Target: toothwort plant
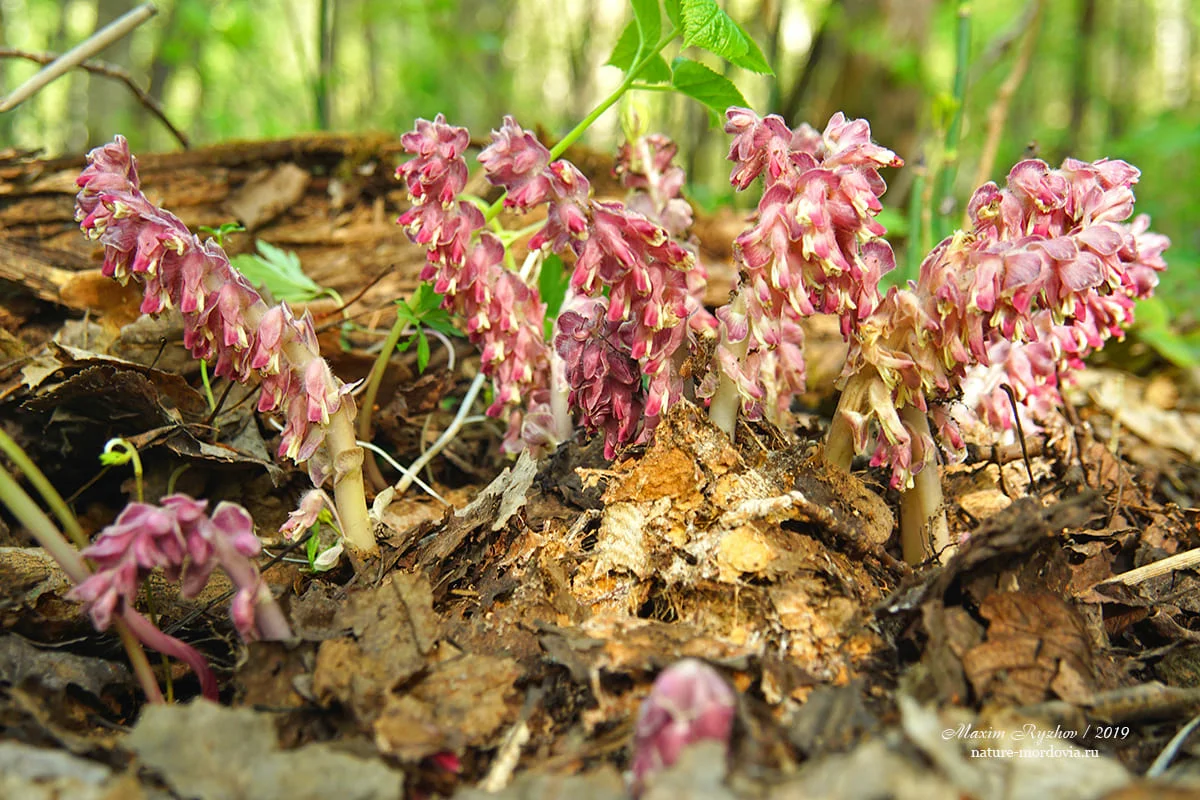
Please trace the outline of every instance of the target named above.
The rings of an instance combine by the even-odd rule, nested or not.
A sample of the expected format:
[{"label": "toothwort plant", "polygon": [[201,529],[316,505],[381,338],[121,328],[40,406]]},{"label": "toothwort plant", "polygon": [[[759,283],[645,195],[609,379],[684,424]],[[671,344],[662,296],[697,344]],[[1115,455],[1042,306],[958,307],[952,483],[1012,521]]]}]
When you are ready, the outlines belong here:
[{"label": "toothwort plant", "polygon": [[184,343],[198,360],[215,361],[214,375],[245,383],[260,381],[259,412],[282,412],[286,419],[278,455],[306,464],[314,484],[319,486],[331,476],[346,543],[363,554],[378,551],[367,514],[361,469],[363,454],[354,436],[355,407],[348,386],[335,377],[321,356],[312,319],[307,313],[297,319],[285,302],[271,307],[231,264],[223,249],[210,239],[202,243],[177,217],[151,203],[141,191],[136,165],[123,136],[89,153],[87,167],[78,179],[77,218],[84,233],[104,244],[103,273],[124,283],[132,278],[143,285],[142,313],[157,314],[176,307],[184,319]]}]

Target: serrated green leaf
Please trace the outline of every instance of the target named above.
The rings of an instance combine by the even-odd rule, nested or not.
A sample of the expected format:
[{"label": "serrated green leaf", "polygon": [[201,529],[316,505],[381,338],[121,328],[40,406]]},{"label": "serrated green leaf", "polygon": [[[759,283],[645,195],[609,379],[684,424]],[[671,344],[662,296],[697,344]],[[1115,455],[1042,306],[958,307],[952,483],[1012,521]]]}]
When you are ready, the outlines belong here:
[{"label": "serrated green leaf", "polygon": [[418,318],[422,318],[433,311],[439,309],[444,300],[444,296],[434,291],[431,284],[423,283],[419,285],[412,302],[412,308]]},{"label": "serrated green leaf", "polygon": [[743,55],[729,58],[730,62],[749,71],[765,75],[771,75],[775,74],[758,45],[742,25],[731,19],[743,37],[747,45],[747,52]]},{"label": "serrated green leaf", "polygon": [[702,64],[685,58],[676,58],[673,64],[672,85],[677,91],[705,104],[717,122],[728,107],[749,105],[741,93],[731,81]]},{"label": "serrated green leaf", "polygon": [[417,362],[419,373],[423,373],[430,359],[430,348],[428,340],[422,329],[418,329],[417,338]]},{"label": "serrated green leaf", "polygon": [[423,321],[424,325],[447,336],[461,337],[465,337],[465,334],[455,326],[449,314],[443,310],[438,310],[432,314]]},{"label": "serrated green leaf", "polygon": [[685,46],[696,46],[729,60],[745,56],[749,50],[749,44],[739,27],[725,11],[720,8],[714,0],[683,0],[681,6]]},{"label": "serrated green leaf", "polygon": [[671,79],[671,72],[670,68],[663,57],[659,54],[655,54],[646,63],[637,76],[640,80],[650,84],[669,83]]},{"label": "serrated green leaf", "polygon": [[664,0],[664,9],[668,18],[674,27],[679,28],[681,24],[681,15],[680,0]]},{"label": "serrated green leaf", "polygon": [[649,48],[656,44],[661,34],[661,13],[658,0],[630,0],[634,13],[634,18],[640,31],[642,42],[645,48]]}]

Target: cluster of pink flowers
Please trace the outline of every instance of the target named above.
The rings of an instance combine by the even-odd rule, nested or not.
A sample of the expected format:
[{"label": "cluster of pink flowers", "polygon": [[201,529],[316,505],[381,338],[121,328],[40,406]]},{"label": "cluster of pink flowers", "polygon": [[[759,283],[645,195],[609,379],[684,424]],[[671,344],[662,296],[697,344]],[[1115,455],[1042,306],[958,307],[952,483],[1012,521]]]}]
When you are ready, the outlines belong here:
[{"label": "cluster of pink flowers", "polygon": [[[428,259],[420,277],[433,283],[434,290],[445,295],[444,307],[463,317],[469,339],[482,349],[483,371],[494,380],[494,401],[487,411],[492,417],[510,411],[510,442],[517,442],[530,421],[520,408],[528,403],[534,412],[546,404],[550,354],[543,335],[544,306],[536,290],[504,266],[505,249],[499,238],[485,229],[485,216],[473,203],[458,198],[466,185],[468,168],[463,154],[471,142],[467,129],[448,125],[441,114],[433,121],[419,120],[415,129],[401,137],[402,144],[414,157],[399,168],[396,174],[405,181],[413,206],[398,219],[412,240],[427,249]],[[544,426],[535,412],[533,426],[539,433],[524,432],[526,439],[545,438]]]},{"label": "cluster of pink flowers", "polygon": [[1131,223],[1118,226],[1125,236],[1118,257],[1124,267],[1120,285],[1108,294],[1090,293],[1077,301],[1074,312],[1056,323],[1054,313],[1046,309],[1032,314],[1034,334],[1028,342],[1013,342],[997,337],[988,346],[988,365],[981,364],[968,371],[964,384],[968,405],[977,417],[996,430],[1008,430],[1014,426],[1011,404],[1001,385],[1006,384],[1014,390],[1023,431],[1039,430],[1039,423],[1061,408],[1060,379],[1070,381],[1073,372],[1083,368],[1083,359],[1111,338],[1123,339],[1125,328],[1133,322],[1134,301],[1151,295],[1166,264],[1162,255],[1169,243],[1167,237],[1149,231],[1149,216],[1139,215]]},{"label": "cluster of pink flowers", "polygon": [[[1121,331],[1131,318],[1134,299],[1149,294],[1164,263],[1161,257],[1166,238],[1146,232],[1148,222],[1142,218],[1128,225],[1138,171],[1123,161],[1080,162],[1068,159],[1059,170],[1033,159],[1015,165],[1003,190],[990,182],[976,191],[968,207],[974,230],[945,239],[924,261],[917,284],[909,289],[892,289],[876,311],[857,326],[841,382],[846,392],[839,413],[850,423],[859,452],[870,448],[871,431],[875,432],[873,464],[891,464],[894,485],[907,485],[932,454],[932,441],[902,421],[896,410],[909,406],[928,412],[950,452],[961,450],[961,436],[943,405],[928,405],[927,400],[947,400],[960,388],[967,368],[1002,355],[1014,365],[1012,375],[1029,395],[1052,382],[1053,364],[1073,362]],[[1014,343],[1037,341],[1044,349],[1005,352],[999,341]]]},{"label": "cluster of pink flowers", "polygon": [[211,240],[203,243],[175,216],[151,203],[141,191],[135,163],[123,136],[88,154],[88,165],[78,179],[77,217],[85,234],[104,244],[103,274],[125,283],[131,276],[145,285],[141,312],[154,315],[176,306],[182,314],[185,328],[184,343],[196,358],[213,361],[215,375],[245,382],[257,375],[263,385],[257,409],[263,412],[282,410],[287,419],[279,453],[298,462],[308,462],[318,484],[327,459],[318,457],[330,416],[346,405],[353,415],[353,402],[347,395],[352,387],[340,383],[321,356],[311,316],[296,318],[285,303],[269,308],[255,289],[230,263],[222,249]]},{"label": "cluster of pink flowers", "polygon": [[[491,181],[507,190],[505,205],[523,211],[548,202],[547,221],[530,242],[530,248],[544,247],[576,258],[570,287],[581,299],[566,303],[568,326],[560,323],[554,346],[566,363],[571,405],[581,411],[581,421],[588,430],[605,430],[605,449],[610,458],[619,444],[646,441],[663,410],[682,394],[682,384],[671,361],[686,340],[686,321],[699,304],[694,300],[695,280],[688,282],[695,265],[694,256],[661,225],[619,202],[601,202],[590,197],[590,184],[574,165],[562,160],[551,162],[549,150],[508,117],[499,131],[493,131],[492,144],[479,156]],[[627,359],[637,363],[639,371],[628,375]],[[621,365],[614,371],[595,369],[599,364]],[[641,375],[647,379],[645,390],[640,387]],[[579,360],[588,353],[587,367]]]},{"label": "cluster of pink flowers", "polygon": [[878,284],[880,276],[895,267],[891,247],[881,238],[886,231],[874,218],[882,208],[879,198],[887,188],[877,169],[884,166],[900,166],[903,162],[890,150],[871,143],[869,123],[834,114],[822,134],[804,124],[792,132],[778,115],[761,118],[748,109],[732,108],[727,112],[726,132],[734,136],[728,157],[734,164],[730,182],[740,191],[762,176],[764,188],[753,226],[737,238],[734,251],[742,271],[739,287],[745,311],[728,307],[718,312],[722,328],[717,357],[722,371],[735,380],[748,416],[785,411],[794,395],[804,390],[805,372],[801,318],[818,312],[840,315],[845,337],[874,310],[879,301]]},{"label": "cluster of pink flowers", "polygon": [[233,583],[236,591],[231,606],[231,617],[238,632],[246,640],[290,638],[290,629],[253,561],[262,551],[249,513],[238,504],[220,502],[210,517],[206,512],[207,502],[178,493],[163,498],[160,504],[132,503],[81,554],[96,563],[98,570],[71,591],[71,598],[84,602],[97,630],[107,630],[114,613],[122,607],[132,607],[143,579],[154,569],[162,568],[168,580],[181,583],[181,597],[196,597],[206,586],[213,570],[219,565]]},{"label": "cluster of pink flowers", "polygon": [[[468,334],[482,347],[485,369],[496,381],[496,400],[488,414],[510,410],[510,433],[505,443],[551,442],[556,425],[552,418],[550,372],[556,355],[563,359],[570,404],[580,411],[584,427],[605,432],[606,451],[611,457],[618,445],[646,440],[663,409],[681,395],[682,384],[671,364],[688,335],[684,322],[702,312],[698,298],[703,289],[703,273],[694,270],[695,257],[659,223],[621,203],[593,200],[589,182],[571,162],[551,159],[550,151],[509,116],[478,158],[489,181],[506,190],[505,206],[523,213],[547,204],[546,220],[529,242],[530,250],[548,250],[574,259],[571,294],[564,305],[552,355],[542,339],[544,309],[535,290],[502,265],[504,250],[498,238],[483,229],[485,217],[473,204],[457,199],[467,182],[464,152],[470,141],[465,129],[448,126],[440,116],[434,122],[422,121],[402,141],[415,157],[399,169],[415,205],[399,219],[415,242],[428,248],[429,261],[422,276],[447,296],[446,304],[467,320]],[[628,169],[625,177],[657,192],[650,208],[677,227],[690,223],[690,210],[677,195],[683,178],[668,166],[674,149],[658,140],[650,156],[653,175]]]}]

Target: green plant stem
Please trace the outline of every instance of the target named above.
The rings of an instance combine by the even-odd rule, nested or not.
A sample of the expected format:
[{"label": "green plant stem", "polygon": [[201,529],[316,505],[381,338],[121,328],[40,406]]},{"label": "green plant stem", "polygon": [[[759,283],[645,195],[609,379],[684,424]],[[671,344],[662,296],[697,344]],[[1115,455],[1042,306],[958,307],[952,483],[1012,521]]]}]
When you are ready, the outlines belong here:
[{"label": "green plant stem", "polygon": [[[577,141],[596,120],[622,97],[635,83],[638,76],[644,69],[651,59],[658,55],[678,34],[678,30],[673,27],[653,45],[649,51],[643,54],[641,50],[633,65],[626,74],[620,85],[550,149],[550,159],[555,160]],[[495,218],[503,208],[503,202],[507,195],[506,191],[485,211],[485,219],[489,221]]]},{"label": "green plant stem", "polygon": [[[74,584],[78,585],[89,577],[90,571],[78,551],[71,546],[51,521],[5,469],[0,468],[0,500],[60,566]],[[113,624],[124,646],[132,668],[149,702],[160,703],[164,701],[152,668],[139,641],[121,618],[115,618]],[[33,481],[32,473],[26,474]],[[73,525],[78,528],[78,523],[74,520]]]},{"label": "green plant stem", "polygon": [[357,422],[357,437],[365,441],[370,441],[371,421],[374,407],[383,378],[391,358],[409,322],[401,315],[397,315],[397,319],[390,330],[382,348],[373,365],[362,399],[362,407],[359,412]]},{"label": "green plant stem", "polygon": [[90,543],[77,519],[61,496],[45,476],[22,449],[4,431],[0,429],[0,448],[10,459],[37,491],[58,520],[63,530],[80,549],[87,547]]},{"label": "green plant stem", "polygon": [[937,201],[935,221],[938,242],[950,233],[950,202],[953,196],[959,158],[958,150],[962,121],[964,114],[970,44],[971,22],[970,2],[959,2],[957,9],[956,42],[956,64],[953,88],[954,110],[945,139],[942,168],[938,181]]},{"label": "green plant stem", "polygon": [[899,283],[902,289],[906,280],[918,280],[920,265],[927,250],[924,247],[925,236],[923,234],[923,202],[927,177],[927,169],[924,163],[919,163],[914,166],[914,179],[910,192],[908,216],[909,228],[904,279]]},{"label": "green plant stem", "polygon": [[200,369],[201,379],[207,403],[211,412],[216,411],[216,402],[212,391],[210,379],[208,373],[207,362],[201,358],[200,363]]}]

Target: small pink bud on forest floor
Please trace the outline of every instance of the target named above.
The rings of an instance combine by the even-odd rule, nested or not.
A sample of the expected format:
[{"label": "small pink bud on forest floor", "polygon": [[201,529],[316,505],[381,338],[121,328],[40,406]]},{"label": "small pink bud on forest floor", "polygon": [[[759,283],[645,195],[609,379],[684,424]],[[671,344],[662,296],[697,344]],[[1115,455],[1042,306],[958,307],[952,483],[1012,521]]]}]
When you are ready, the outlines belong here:
[{"label": "small pink bud on forest floor", "polygon": [[667,668],[657,678],[650,693],[640,707],[634,735],[632,764],[633,782],[632,791],[635,797],[640,795],[648,778],[676,762],[685,748],[699,741],[712,740],[728,745],[731,736],[737,705],[737,696],[733,688],[714,668],[697,659],[684,659]]}]

